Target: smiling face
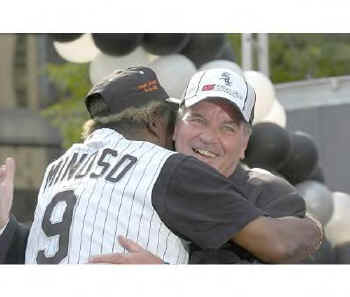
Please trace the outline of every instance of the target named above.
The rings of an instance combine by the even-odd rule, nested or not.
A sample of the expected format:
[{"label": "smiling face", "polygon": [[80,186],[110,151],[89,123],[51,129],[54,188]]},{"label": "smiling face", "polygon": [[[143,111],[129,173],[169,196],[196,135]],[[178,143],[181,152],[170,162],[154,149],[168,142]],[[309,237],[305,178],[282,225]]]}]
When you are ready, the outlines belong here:
[{"label": "smiling face", "polygon": [[227,178],[234,172],[240,160],[244,158],[244,154],[249,140],[249,135],[238,111],[235,110],[231,104],[221,99],[207,99],[185,109],[181,116],[177,121],[173,137],[177,151],[187,155],[193,156],[216,169]]}]

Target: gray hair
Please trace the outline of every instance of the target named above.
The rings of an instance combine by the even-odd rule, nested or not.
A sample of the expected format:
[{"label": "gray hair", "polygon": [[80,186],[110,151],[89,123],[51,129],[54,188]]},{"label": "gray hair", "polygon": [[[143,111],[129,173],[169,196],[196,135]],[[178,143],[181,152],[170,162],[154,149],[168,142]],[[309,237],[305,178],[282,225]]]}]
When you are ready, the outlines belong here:
[{"label": "gray hair", "polygon": [[[101,117],[96,117],[87,121],[83,125],[82,138],[85,139],[94,131],[101,128],[108,128],[115,129],[126,137],[133,137],[142,133],[144,129],[148,129],[151,120],[155,117],[162,117],[166,122],[167,128],[169,133],[173,133],[176,115],[174,111],[167,102],[161,102],[153,101],[146,105],[141,107],[130,107],[119,113]],[[103,106],[104,102],[100,101]],[[102,105],[101,109],[103,109]]]}]

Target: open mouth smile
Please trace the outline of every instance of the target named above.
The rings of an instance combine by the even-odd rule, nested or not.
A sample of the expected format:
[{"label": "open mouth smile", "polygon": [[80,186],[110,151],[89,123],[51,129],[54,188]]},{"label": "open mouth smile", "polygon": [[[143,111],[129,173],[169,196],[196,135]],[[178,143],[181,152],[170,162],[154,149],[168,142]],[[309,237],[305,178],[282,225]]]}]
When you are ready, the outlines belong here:
[{"label": "open mouth smile", "polygon": [[198,149],[194,148],[191,149],[195,152],[194,153],[198,154],[207,158],[213,158],[217,157],[217,155],[209,151],[205,150]]}]

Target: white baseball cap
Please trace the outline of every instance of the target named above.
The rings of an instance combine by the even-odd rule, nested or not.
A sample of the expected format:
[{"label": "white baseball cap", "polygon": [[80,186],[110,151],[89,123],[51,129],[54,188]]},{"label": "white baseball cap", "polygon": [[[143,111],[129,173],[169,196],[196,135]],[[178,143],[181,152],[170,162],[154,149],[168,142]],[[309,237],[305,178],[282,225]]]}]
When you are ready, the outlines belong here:
[{"label": "white baseball cap", "polygon": [[192,76],[181,99],[170,98],[166,101],[189,107],[203,100],[210,98],[224,98],[238,108],[246,122],[252,124],[254,116],[254,109],[256,98],[255,92],[252,86],[250,86],[242,76],[228,69],[219,68],[214,68],[198,72]]}]

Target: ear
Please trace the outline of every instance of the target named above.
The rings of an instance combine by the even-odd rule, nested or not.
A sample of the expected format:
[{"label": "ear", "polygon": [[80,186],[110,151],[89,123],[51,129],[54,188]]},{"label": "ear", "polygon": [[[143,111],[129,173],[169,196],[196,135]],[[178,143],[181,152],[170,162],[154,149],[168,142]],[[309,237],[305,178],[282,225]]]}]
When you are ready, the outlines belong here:
[{"label": "ear", "polygon": [[161,121],[159,117],[152,117],[150,121],[149,122],[148,128],[151,134],[156,137],[159,138],[161,137],[162,125]]},{"label": "ear", "polygon": [[247,148],[250,136],[245,134],[243,134],[242,137],[242,144],[240,154],[240,160],[243,160],[245,157],[245,152]]},{"label": "ear", "polygon": [[162,117],[157,116],[153,116],[149,122],[148,126],[148,130],[152,138],[152,142],[156,144],[166,148],[170,148],[169,144],[171,140],[169,134],[168,136],[167,128]]},{"label": "ear", "polygon": [[177,129],[178,131],[177,126],[175,123],[174,131],[172,136],[172,140],[175,141],[177,134]]}]

